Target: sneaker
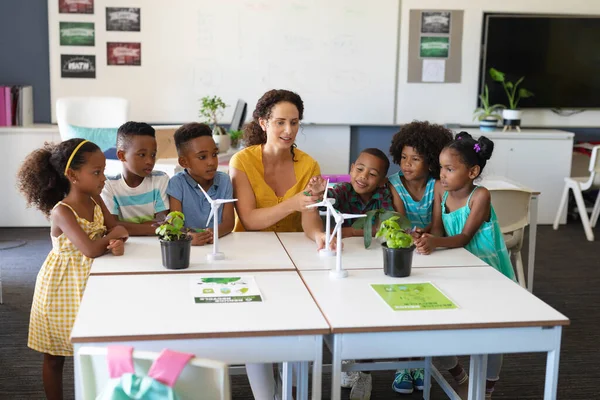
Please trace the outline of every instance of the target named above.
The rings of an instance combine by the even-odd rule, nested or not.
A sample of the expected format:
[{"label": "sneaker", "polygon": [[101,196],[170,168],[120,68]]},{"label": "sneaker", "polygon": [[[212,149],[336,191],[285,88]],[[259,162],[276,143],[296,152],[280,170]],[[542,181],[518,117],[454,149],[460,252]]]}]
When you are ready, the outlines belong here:
[{"label": "sneaker", "polygon": [[350,393],[349,400],[370,400],[371,393],[372,389],[372,378],[371,374],[359,372],[359,376]]},{"label": "sneaker", "polygon": [[417,390],[422,391],[424,390],[424,369],[414,369],[411,371],[414,385]]},{"label": "sneaker", "polygon": [[403,369],[401,370],[397,370],[395,376],[392,388],[395,392],[405,394],[409,394],[413,393],[414,389],[413,384],[413,378],[409,369]]},{"label": "sneaker", "polygon": [[[344,388],[352,388],[359,378],[359,372],[357,371],[353,371],[345,372],[343,371],[341,375],[341,387]],[[348,364],[352,364],[355,362],[351,360],[347,360],[349,361],[342,361],[343,366],[344,365]]]}]

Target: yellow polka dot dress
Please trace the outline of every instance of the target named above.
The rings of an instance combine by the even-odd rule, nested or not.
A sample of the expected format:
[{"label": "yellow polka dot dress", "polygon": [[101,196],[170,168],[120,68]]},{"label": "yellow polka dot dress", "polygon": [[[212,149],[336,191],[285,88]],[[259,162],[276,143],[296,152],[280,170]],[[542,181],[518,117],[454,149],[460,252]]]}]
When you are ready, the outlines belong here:
[{"label": "yellow polka dot dress", "polygon": [[[73,349],[70,340],[70,335],[87,281],[93,259],[85,256],[70,241],[63,233],[58,237],[51,236],[53,247],[40,270],[37,277],[30,318],[28,346],[33,349],[43,353],[61,356],[73,356]],[[65,206],[72,210],[80,226],[88,235],[90,239],[95,240],[102,237],[106,230],[103,216],[100,206],[96,205],[94,209],[94,218],[91,222],[79,217],[75,211],[67,204],[60,202],[55,207],[59,205]]]}]

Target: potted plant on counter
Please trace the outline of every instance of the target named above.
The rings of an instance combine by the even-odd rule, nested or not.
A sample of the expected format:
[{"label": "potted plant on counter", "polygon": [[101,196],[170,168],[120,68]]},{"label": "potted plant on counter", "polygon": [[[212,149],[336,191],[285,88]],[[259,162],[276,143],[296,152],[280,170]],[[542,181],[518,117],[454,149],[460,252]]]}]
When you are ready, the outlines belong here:
[{"label": "potted plant on counter", "polygon": [[231,140],[224,128],[218,125],[219,119],[222,115],[224,110],[227,106],[219,96],[206,96],[200,99],[202,104],[198,115],[206,120],[205,121],[208,125],[212,125],[213,138],[220,152],[225,154],[229,149]]},{"label": "potted plant on counter", "polygon": [[502,113],[504,129],[515,127],[519,132],[521,121],[522,111],[518,109],[519,101],[523,98],[528,98],[534,96],[534,94],[525,88],[519,88],[524,79],[524,76],[520,78],[514,83],[506,79],[505,73],[499,71],[494,68],[490,68],[489,73],[492,79],[497,82],[501,83],[507,96],[509,103],[508,109],[503,109]]},{"label": "potted plant on counter", "polygon": [[483,93],[479,95],[481,103],[479,107],[474,110],[473,118],[479,120],[480,130],[486,132],[494,131],[496,129],[498,122],[501,118],[499,113],[505,106],[501,104],[490,105],[489,100],[489,90],[486,83]]},{"label": "potted plant on counter", "polygon": [[192,238],[188,235],[189,229],[184,227],[184,222],[185,218],[183,213],[177,211],[173,211],[166,216],[165,220],[160,223],[155,232],[159,237],[161,245],[162,263],[165,268],[170,269],[184,269],[189,267],[190,259],[191,244]]}]

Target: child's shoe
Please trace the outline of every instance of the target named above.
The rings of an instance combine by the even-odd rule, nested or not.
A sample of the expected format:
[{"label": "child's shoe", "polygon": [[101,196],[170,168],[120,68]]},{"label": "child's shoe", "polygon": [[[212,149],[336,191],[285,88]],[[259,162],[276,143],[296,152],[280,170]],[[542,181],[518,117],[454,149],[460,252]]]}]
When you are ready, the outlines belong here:
[{"label": "child's shoe", "polygon": [[413,382],[414,386],[417,390],[422,391],[424,390],[424,369],[414,369],[410,372],[412,373]]},{"label": "child's shoe", "polygon": [[[351,371],[345,372],[343,371],[341,375],[341,387],[344,388],[352,388],[359,378],[359,372],[357,371]],[[346,360],[348,361],[342,361],[342,365],[348,364],[352,364],[355,362],[351,360]]]},{"label": "child's shoe", "polygon": [[359,376],[357,381],[353,386],[349,398],[351,400],[370,400],[371,393],[372,389],[372,377],[370,373],[358,372]]},{"label": "child's shoe", "polygon": [[413,378],[410,370],[406,369],[398,370],[397,369],[392,387],[395,392],[403,394],[409,394],[413,393],[414,389],[413,382]]}]

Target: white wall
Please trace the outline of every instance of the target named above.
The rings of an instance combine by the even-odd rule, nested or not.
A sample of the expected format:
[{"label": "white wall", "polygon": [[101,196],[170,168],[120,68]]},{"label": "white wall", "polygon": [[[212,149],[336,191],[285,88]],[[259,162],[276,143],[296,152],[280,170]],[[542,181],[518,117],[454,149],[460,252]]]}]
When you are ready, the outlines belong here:
[{"label": "white wall", "polygon": [[[549,0],[401,0],[398,100],[396,123],[405,123],[415,119],[444,123],[475,124],[472,120],[472,113],[476,106],[478,87],[480,48],[482,32],[483,14],[489,12],[600,15],[600,0],[571,0],[567,1]],[[410,9],[464,9],[462,69],[461,84],[431,84],[407,83],[409,13]],[[598,126],[600,122],[600,111],[589,111],[569,117],[561,117],[549,111],[535,110],[525,110],[522,121],[523,126]]]}]

